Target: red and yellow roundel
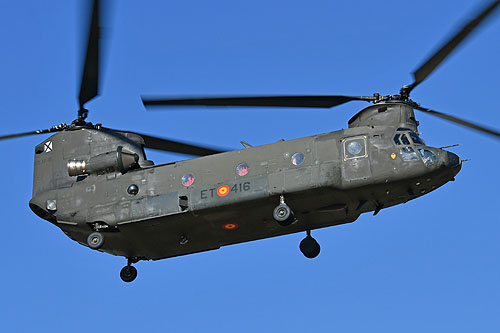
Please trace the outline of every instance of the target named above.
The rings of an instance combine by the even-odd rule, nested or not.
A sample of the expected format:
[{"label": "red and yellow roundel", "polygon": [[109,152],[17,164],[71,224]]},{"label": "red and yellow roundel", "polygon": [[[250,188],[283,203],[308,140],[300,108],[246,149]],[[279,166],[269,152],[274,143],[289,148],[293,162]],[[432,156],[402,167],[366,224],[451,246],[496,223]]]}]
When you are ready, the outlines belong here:
[{"label": "red and yellow roundel", "polygon": [[222,228],[226,230],[233,230],[238,228],[239,227],[238,224],[233,223],[230,223],[222,225]]},{"label": "red and yellow roundel", "polygon": [[229,194],[230,190],[229,186],[225,185],[221,186],[217,189],[217,195],[221,197],[223,197]]}]

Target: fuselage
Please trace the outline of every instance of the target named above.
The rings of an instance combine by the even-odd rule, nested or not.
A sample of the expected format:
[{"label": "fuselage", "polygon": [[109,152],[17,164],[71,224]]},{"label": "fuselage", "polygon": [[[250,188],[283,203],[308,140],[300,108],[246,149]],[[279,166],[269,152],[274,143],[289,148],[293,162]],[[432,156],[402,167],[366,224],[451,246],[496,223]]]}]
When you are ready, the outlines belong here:
[{"label": "fuselage", "polygon": [[[84,245],[89,234],[94,230],[105,231],[106,241],[100,250],[116,255],[146,259],[158,259],[215,249],[222,246],[346,223],[355,221],[361,213],[375,211],[411,200],[432,191],[454,178],[462,166],[458,156],[443,150],[426,146],[411,128],[379,125],[365,126],[361,124],[353,128],[302,138],[253,147],[161,165],[153,165],[146,161],[139,139],[129,136],[123,145],[114,133],[83,128],[56,134],[40,144],[35,159],[35,175],[33,197],[29,205],[36,214],[60,227],[68,236]],[[115,152],[117,146],[139,155],[138,164],[125,171],[110,167],[101,171],[80,176],[68,176],[67,165],[69,161],[89,159],[88,154],[102,156],[107,151]],[[284,228],[272,219],[273,208],[279,204],[281,196],[296,214],[297,222]],[[84,140],[74,147],[69,146],[79,140]],[[42,149],[49,141],[50,149]],[[44,175],[54,178],[42,180]]]}]

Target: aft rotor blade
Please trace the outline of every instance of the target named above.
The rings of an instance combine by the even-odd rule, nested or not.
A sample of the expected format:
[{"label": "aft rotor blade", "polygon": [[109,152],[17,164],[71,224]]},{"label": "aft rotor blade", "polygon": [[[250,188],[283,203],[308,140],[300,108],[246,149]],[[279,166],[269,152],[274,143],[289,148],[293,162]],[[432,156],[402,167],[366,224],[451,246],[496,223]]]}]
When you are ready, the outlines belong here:
[{"label": "aft rotor blade", "polygon": [[331,96],[264,96],[242,97],[228,97],[206,98],[167,99],[156,99],[142,98],[144,106],[161,106],[184,105],[224,106],[247,106],[282,107],[296,107],[319,108],[330,108],[347,102],[356,100],[365,101],[374,101],[376,98],[372,96],[350,96],[335,95]]},{"label": "aft rotor blade", "polygon": [[144,139],[146,148],[169,152],[171,152],[189,155],[198,156],[204,156],[211,155],[224,152],[228,150],[214,148],[172,140],[157,137],[135,132],[124,131],[111,129],[107,128],[102,128],[106,130],[124,133],[132,133],[140,136]]},{"label": "aft rotor blade", "polygon": [[43,134],[61,131],[68,127],[65,123],[60,125],[54,126],[50,129],[38,130],[27,132],[0,136],[0,140],[3,140],[16,138],[34,135]]},{"label": "aft rotor blade", "polygon": [[484,133],[494,136],[498,139],[500,138],[500,131],[498,130],[488,128],[456,117],[436,111],[418,106],[414,106],[414,108],[421,111],[432,115],[452,122]]},{"label": "aft rotor blade", "polygon": [[93,0],[92,12],[89,24],[89,28],[88,41],[86,50],[85,61],[82,74],[82,78],[79,95],[79,103],[80,109],[83,109],[83,105],[98,95],[99,67],[99,50],[100,28],[99,18],[100,10],[100,0]]},{"label": "aft rotor blade", "polygon": [[460,29],[453,37],[449,40],[422,65],[413,73],[414,77],[414,81],[407,89],[407,94],[415,87],[427,78],[442,61],[466,38],[483,20],[491,14],[500,3],[500,0],[494,1]]}]

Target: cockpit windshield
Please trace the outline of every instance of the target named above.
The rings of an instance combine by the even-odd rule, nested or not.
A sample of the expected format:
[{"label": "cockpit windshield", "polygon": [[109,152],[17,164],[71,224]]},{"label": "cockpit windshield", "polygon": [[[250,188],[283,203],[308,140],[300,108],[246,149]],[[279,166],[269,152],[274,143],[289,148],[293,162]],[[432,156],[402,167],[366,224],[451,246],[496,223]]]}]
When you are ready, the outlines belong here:
[{"label": "cockpit windshield", "polygon": [[414,144],[425,145],[424,141],[414,132],[412,131],[413,132],[409,132],[411,138]]},{"label": "cockpit windshield", "polygon": [[[426,166],[431,166],[436,162],[437,158],[435,154],[431,150],[427,149],[421,149],[425,147],[417,147],[420,146],[425,146],[425,142],[418,135],[418,134],[411,129],[407,128],[398,128],[394,136],[394,141],[397,146],[400,146],[399,150],[403,161],[419,161],[419,156]],[[418,156],[417,152],[421,153]]]}]

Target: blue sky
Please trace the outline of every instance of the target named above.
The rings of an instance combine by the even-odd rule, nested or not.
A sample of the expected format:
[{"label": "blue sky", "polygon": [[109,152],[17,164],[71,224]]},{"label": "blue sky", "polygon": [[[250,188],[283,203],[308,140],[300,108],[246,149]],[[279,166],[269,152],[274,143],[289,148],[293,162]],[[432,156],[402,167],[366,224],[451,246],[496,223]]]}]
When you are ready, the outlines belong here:
[{"label": "blue sky", "polygon": [[[0,142],[2,186],[2,268],[0,276],[0,326],[5,332],[78,331],[224,332],[300,332],[312,330],[320,332],[420,332],[424,331],[497,332],[500,328],[500,268],[498,263],[500,228],[498,188],[499,141],[418,112],[422,135],[430,146],[461,145],[451,150],[467,161],[455,181],[413,202],[380,211],[376,217],[366,214],[351,224],[313,231],[323,250],[317,259],[306,260],[297,249],[302,233],[227,247],[219,250],[155,262],[138,262],[139,277],[131,284],[122,283],[118,276],[125,259],[93,251],[70,240],[59,229],[35,216],[27,207],[31,195],[34,146],[46,138],[42,136]],[[387,0],[331,1],[113,1],[104,34],[108,44],[100,97],[88,104],[89,120],[106,126],[237,149],[241,139],[255,145],[347,128],[347,120],[367,103],[354,102],[329,110],[249,109],[191,109],[146,111],[140,101],[140,94],[198,95],[307,94],[333,94],[364,95],[397,93],[402,85],[412,83],[411,73],[479,4],[463,0],[403,2]],[[1,134],[46,128],[76,118],[84,17],[82,1],[18,1],[0,2],[0,88]],[[412,92],[412,99],[430,108],[499,128],[498,98],[500,70],[500,13],[495,14],[421,85]],[[149,152],[148,157],[158,163],[183,158],[172,154]],[[179,126],[188,120],[192,127]]]}]

